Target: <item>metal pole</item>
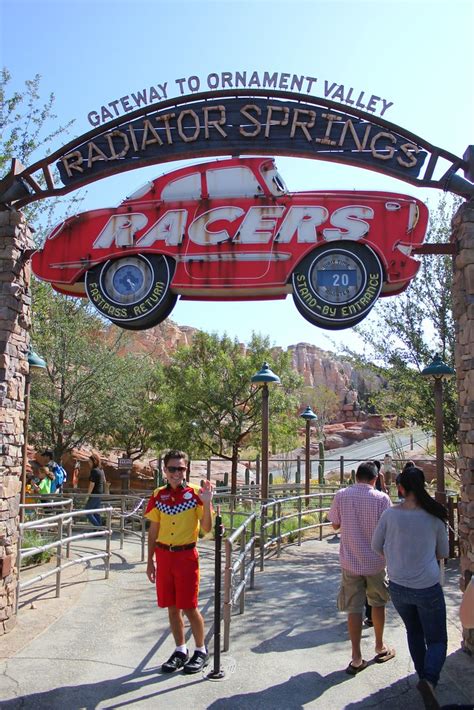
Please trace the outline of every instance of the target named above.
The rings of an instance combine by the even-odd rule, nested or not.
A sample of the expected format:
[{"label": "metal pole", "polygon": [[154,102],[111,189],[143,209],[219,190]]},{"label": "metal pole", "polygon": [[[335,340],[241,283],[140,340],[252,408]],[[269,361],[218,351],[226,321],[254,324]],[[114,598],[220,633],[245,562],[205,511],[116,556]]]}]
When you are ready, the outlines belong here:
[{"label": "metal pole", "polygon": [[[30,400],[31,376],[29,372],[25,375],[25,385],[24,402],[25,406],[24,415],[24,429],[23,436],[24,438],[22,450],[21,488],[21,504],[24,505],[26,496],[26,475],[27,457],[28,435]],[[20,523],[24,522],[25,510],[22,506],[20,509]]]},{"label": "metal pole", "polygon": [[105,579],[109,579],[110,569],[111,540],[112,530],[111,526],[112,524],[112,511],[108,510],[106,514],[106,547],[105,570]]},{"label": "metal pole", "polygon": [[443,388],[442,379],[438,377],[434,380],[435,423],[436,441],[436,481],[437,485],[436,495],[436,499],[444,505],[446,501],[445,487],[444,466],[443,416]]},{"label": "metal pole", "polygon": [[[305,495],[309,495],[310,491],[310,428],[310,421],[308,418],[306,421],[306,431],[305,454]],[[307,499],[307,506],[309,503],[309,499]]]},{"label": "metal pole", "polygon": [[261,497],[264,502],[268,499],[268,452],[269,430],[269,392],[267,383],[264,383],[262,390],[262,470],[261,493]]},{"label": "metal pole", "polygon": [[61,573],[62,551],[63,527],[63,519],[61,518],[58,522],[58,538],[56,562],[56,597],[60,597],[61,585]]},{"label": "metal pole", "polygon": [[211,679],[220,679],[224,677],[225,673],[220,667],[221,635],[221,557],[223,533],[222,519],[220,513],[220,506],[217,506],[215,522],[215,570],[214,593],[214,659],[213,670],[207,675]]},{"label": "metal pole", "polygon": [[340,483],[341,485],[344,484],[344,456],[340,456]]}]

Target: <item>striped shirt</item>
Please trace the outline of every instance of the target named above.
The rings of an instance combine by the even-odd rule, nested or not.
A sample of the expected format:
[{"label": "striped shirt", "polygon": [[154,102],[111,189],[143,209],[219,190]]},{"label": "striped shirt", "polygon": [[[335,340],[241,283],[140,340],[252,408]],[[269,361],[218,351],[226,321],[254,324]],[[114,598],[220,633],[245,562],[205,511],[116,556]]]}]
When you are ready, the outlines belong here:
[{"label": "striped shirt", "polygon": [[378,522],[383,512],[392,505],[387,494],[375,490],[370,484],[362,483],[357,483],[337,492],[333,500],[329,513],[329,520],[333,523],[341,526],[340,535],[340,563],[342,568],[352,574],[366,576],[374,575],[383,570],[385,566],[384,557],[373,550],[371,546],[372,537]]}]

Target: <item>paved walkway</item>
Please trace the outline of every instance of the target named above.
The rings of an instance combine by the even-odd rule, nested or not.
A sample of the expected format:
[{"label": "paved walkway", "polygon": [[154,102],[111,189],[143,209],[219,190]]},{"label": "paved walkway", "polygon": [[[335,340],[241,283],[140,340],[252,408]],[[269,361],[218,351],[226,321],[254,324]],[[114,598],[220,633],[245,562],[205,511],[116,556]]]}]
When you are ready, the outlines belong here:
[{"label": "paved walkway", "polygon": [[[146,578],[138,544],[130,541],[121,552],[115,540],[110,579],[105,581],[101,561],[94,562],[86,572],[71,568],[60,601],[53,598],[52,584],[43,583],[23,595],[18,628],[0,639],[0,710],[27,709],[64,710],[128,708],[181,710],[185,708],[227,710],[320,708],[326,710],[381,708],[385,710],[421,710],[423,706],[415,687],[416,677],[407,649],[404,630],[392,606],[388,606],[386,640],[396,647],[397,658],[382,665],[372,664],[355,678],[343,672],[350,658],[344,615],[334,611],[339,577],[337,546],[329,539],[288,547],[279,560],[270,560],[264,573],[256,572],[257,589],[247,594],[246,614],[232,617],[231,650],[222,656],[222,666],[226,673],[223,681],[209,681],[206,676],[161,675],[160,666],[174,648],[167,627],[166,613],[155,607],[153,588]],[[474,661],[459,649],[461,632],[457,614],[459,600],[457,564],[448,564],[445,587],[449,618],[449,655],[443,671],[438,693],[441,704],[474,702]],[[203,614],[210,620],[213,608],[212,571],[212,548],[201,544]],[[363,632],[363,651],[367,661],[374,656],[372,629]]]}]

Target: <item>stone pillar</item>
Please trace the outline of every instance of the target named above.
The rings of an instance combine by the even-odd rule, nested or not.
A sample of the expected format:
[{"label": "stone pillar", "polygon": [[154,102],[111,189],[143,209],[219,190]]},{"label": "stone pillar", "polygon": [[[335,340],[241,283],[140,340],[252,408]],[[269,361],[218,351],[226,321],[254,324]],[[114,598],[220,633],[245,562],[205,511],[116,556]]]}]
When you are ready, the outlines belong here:
[{"label": "stone pillar", "polygon": [[[455,216],[452,225],[453,229],[452,238],[456,246],[456,255],[454,261],[453,300],[453,313],[455,324],[455,363],[459,402],[459,433],[460,453],[459,466],[462,479],[461,498],[459,506],[460,522],[459,530],[461,555],[461,587],[463,591],[468,580],[474,572],[474,205],[471,201],[462,205]],[[474,630],[463,630],[464,648],[474,654]]]},{"label": "stone pillar", "polygon": [[0,635],[12,629],[16,622],[16,598],[18,575],[16,559],[18,540],[22,453],[24,422],[24,407],[25,376],[28,370],[27,352],[29,343],[30,317],[30,305],[31,301],[29,289],[30,278],[29,251],[32,247],[30,231],[21,213],[6,211],[0,213]]}]

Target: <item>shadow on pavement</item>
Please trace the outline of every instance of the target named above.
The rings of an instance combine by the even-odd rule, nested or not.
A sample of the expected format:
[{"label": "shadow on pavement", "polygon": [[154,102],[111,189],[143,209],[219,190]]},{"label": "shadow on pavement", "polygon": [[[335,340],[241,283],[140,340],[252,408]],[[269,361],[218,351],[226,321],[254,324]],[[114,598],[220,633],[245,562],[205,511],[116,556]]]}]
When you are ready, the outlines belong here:
[{"label": "shadow on pavement", "polygon": [[[97,707],[99,703],[110,701],[105,707],[109,710],[113,708],[126,708],[140,702],[149,701],[165,702],[167,692],[177,692],[175,687],[159,689],[147,694],[137,695],[137,689],[144,690],[150,685],[156,686],[170,680],[170,675],[161,674],[158,667],[142,671],[138,670],[126,675],[112,679],[104,680],[93,683],[69,685],[42,692],[34,693],[2,702],[0,706],[2,710],[65,710],[80,710]],[[199,680],[183,685],[183,706],[186,706],[186,693],[190,686],[207,681],[200,676]],[[129,693],[133,693],[133,698],[124,699]]]},{"label": "shadow on pavement", "polygon": [[300,710],[319,697],[330,688],[346,681],[350,681],[351,677],[339,670],[323,677],[318,672],[308,672],[293,676],[285,682],[257,692],[239,694],[228,697],[220,698],[209,705],[207,710],[243,710],[281,708],[288,710]]}]

